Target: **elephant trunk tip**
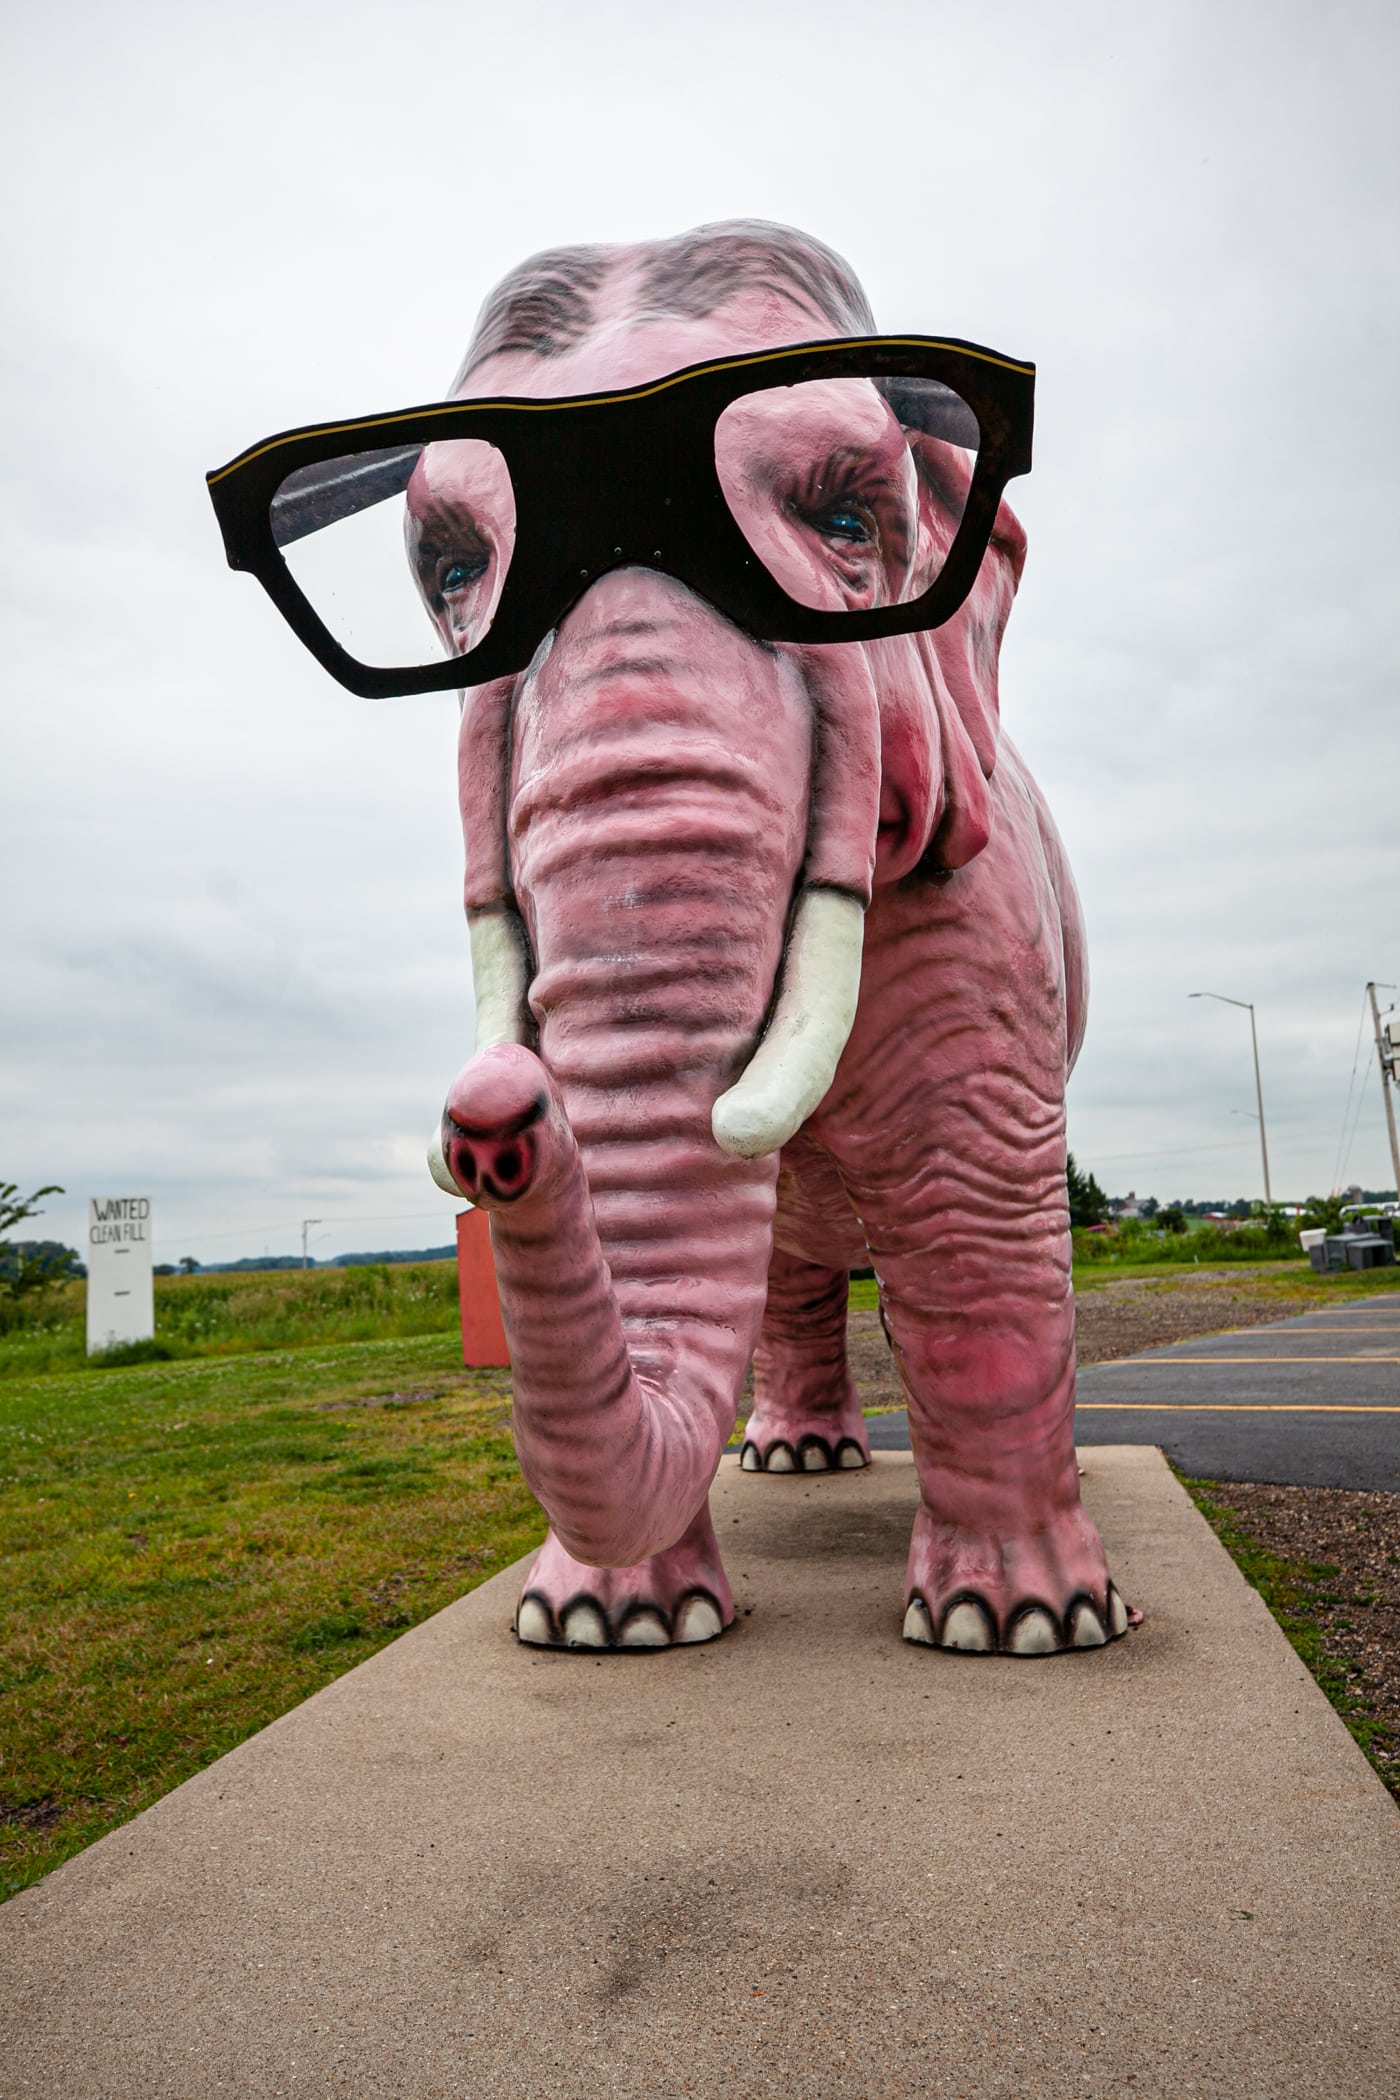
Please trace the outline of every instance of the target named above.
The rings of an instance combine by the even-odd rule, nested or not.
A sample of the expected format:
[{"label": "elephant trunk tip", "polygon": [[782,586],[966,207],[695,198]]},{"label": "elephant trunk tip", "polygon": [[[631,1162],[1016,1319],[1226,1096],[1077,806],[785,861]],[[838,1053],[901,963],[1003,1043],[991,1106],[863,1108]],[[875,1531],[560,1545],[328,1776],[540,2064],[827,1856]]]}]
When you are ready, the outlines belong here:
[{"label": "elephant trunk tip", "polygon": [[550,1117],[551,1093],[543,1068],[532,1052],[516,1045],[499,1045],[477,1054],[452,1084],[437,1143],[429,1152],[429,1168],[438,1184],[474,1202],[491,1208],[518,1200],[533,1187],[548,1141],[544,1128]]}]

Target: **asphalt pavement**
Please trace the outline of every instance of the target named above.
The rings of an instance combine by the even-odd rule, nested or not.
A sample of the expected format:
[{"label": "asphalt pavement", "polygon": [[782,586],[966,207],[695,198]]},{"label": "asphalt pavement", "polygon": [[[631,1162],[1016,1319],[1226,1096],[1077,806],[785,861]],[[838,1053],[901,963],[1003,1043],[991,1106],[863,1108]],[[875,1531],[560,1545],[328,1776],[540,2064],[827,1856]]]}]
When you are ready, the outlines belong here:
[{"label": "asphalt pavement", "polygon": [[[1158,1445],[1186,1473],[1204,1478],[1360,1489],[1400,1490],[1400,1297],[1389,1293],[1242,1331],[1194,1340],[1078,1370],[1077,1443]],[[907,1417],[901,1412],[872,1417],[867,1424],[874,1449],[908,1449]]]}]

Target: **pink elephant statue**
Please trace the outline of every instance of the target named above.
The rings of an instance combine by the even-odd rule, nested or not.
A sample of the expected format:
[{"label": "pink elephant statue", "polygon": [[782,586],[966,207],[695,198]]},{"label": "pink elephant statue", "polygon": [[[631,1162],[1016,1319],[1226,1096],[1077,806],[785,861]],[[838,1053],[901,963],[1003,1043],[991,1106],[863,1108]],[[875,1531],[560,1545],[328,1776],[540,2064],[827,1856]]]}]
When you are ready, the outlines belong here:
[{"label": "pink elephant statue", "polygon": [[[1003,503],[974,584],[958,612],[933,632],[810,647],[755,642],[694,591],[645,566],[614,568],[582,594],[525,672],[467,692],[460,746],[467,899],[479,1003],[478,1050],[450,1089],[436,1174],[488,1210],[511,1355],[518,1458],[551,1523],[517,1608],[522,1642],[592,1648],[656,1647],[717,1637],[735,1615],[707,1500],[751,1358],[755,1389],[741,1465],[774,1473],[866,1466],[870,1448],[844,1349],[849,1270],[870,1264],[905,1390],[920,1497],[904,1578],[904,1637],[935,1646],[1028,1655],[1102,1644],[1129,1624],[1080,1494],[1073,1437],[1074,1334],[1063,1092],[1084,1029],[1086,978],[1081,914],[1061,844],[1037,787],[998,724],[998,651],[1025,553],[1022,529]],[[526,262],[489,299],[454,390],[457,397],[582,395],[651,379],[701,360],[824,336],[874,334],[862,289],[838,256],[789,229],[742,221],[643,247],[561,249]],[[802,603],[804,572],[851,559],[847,537],[775,551],[771,567]],[[726,493],[755,545],[763,521],[743,516],[746,433],[735,417]],[[793,399],[785,443],[821,451],[821,404]]]},{"label": "pink elephant statue", "polygon": [[[859,282],[822,243],[780,226],[735,221],[649,245],[558,249],[523,264],[489,298],[448,401],[266,439],[208,478],[232,565],[255,573],[304,643],[353,691],[386,695],[465,686],[459,772],[477,1019],[476,1052],[452,1086],[432,1162],[436,1179],[489,1211],[523,1471],[551,1522],[517,1608],[522,1642],[592,1648],[659,1647],[717,1637],[735,1614],[707,1501],[751,1360],[755,1387],[741,1466],[770,1475],[866,1466],[870,1447],[844,1349],[849,1271],[870,1265],[903,1383],[920,1494],[902,1593],[904,1637],[936,1647],[1027,1655],[1102,1645],[1130,1624],[1078,1488],[1064,1091],[1085,1023],[1084,941],[1074,884],[1042,797],[998,724],[998,654],[1026,543],[1000,492],[1030,461],[1031,368],[970,344],[877,335]],[[357,619],[378,620],[390,580],[402,596],[407,642],[374,628],[369,655],[347,646]]]}]

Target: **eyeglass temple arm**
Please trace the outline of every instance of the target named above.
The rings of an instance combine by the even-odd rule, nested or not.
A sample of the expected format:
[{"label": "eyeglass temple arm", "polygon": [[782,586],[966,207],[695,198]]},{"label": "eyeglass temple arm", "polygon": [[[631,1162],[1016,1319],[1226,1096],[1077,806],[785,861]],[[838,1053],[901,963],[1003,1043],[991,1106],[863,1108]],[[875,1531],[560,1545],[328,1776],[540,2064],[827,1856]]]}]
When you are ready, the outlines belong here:
[{"label": "eyeglass temple arm", "polygon": [[874,382],[901,426],[975,452],[981,444],[980,427],[975,413],[961,397],[940,382],[915,378],[882,378]]},{"label": "eyeglass temple arm", "polygon": [[389,448],[314,464],[291,473],[281,484],[270,506],[273,539],[279,548],[404,492],[423,448],[416,444],[407,447]]}]

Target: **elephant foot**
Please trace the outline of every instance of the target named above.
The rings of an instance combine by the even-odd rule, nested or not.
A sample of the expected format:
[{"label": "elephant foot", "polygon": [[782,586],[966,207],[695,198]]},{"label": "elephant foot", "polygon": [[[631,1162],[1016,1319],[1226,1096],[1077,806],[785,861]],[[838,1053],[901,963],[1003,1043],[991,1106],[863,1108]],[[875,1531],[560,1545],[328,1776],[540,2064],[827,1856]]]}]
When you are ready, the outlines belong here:
[{"label": "elephant foot", "polygon": [[633,1566],[618,1568],[593,1567],[571,1557],[551,1529],[527,1577],[515,1617],[516,1637],[526,1645],[598,1650],[643,1650],[710,1641],[732,1624],[736,1613],[706,1505],[676,1545]]},{"label": "elephant foot", "polygon": [[864,1417],[854,1401],[834,1412],[803,1408],[786,1408],[761,1400],[746,1423],[740,1462],[744,1472],[790,1473],[863,1468],[870,1463],[870,1450]]},{"label": "elephant foot", "polygon": [[1033,1656],[1103,1646],[1141,1621],[1141,1615],[1128,1607],[1111,1581],[1098,1532],[1081,1506],[1056,1514],[1022,1536],[1007,1537],[971,1530],[939,1518],[925,1506],[916,1516],[906,1573],[903,1638],[915,1643],[970,1652]]}]

